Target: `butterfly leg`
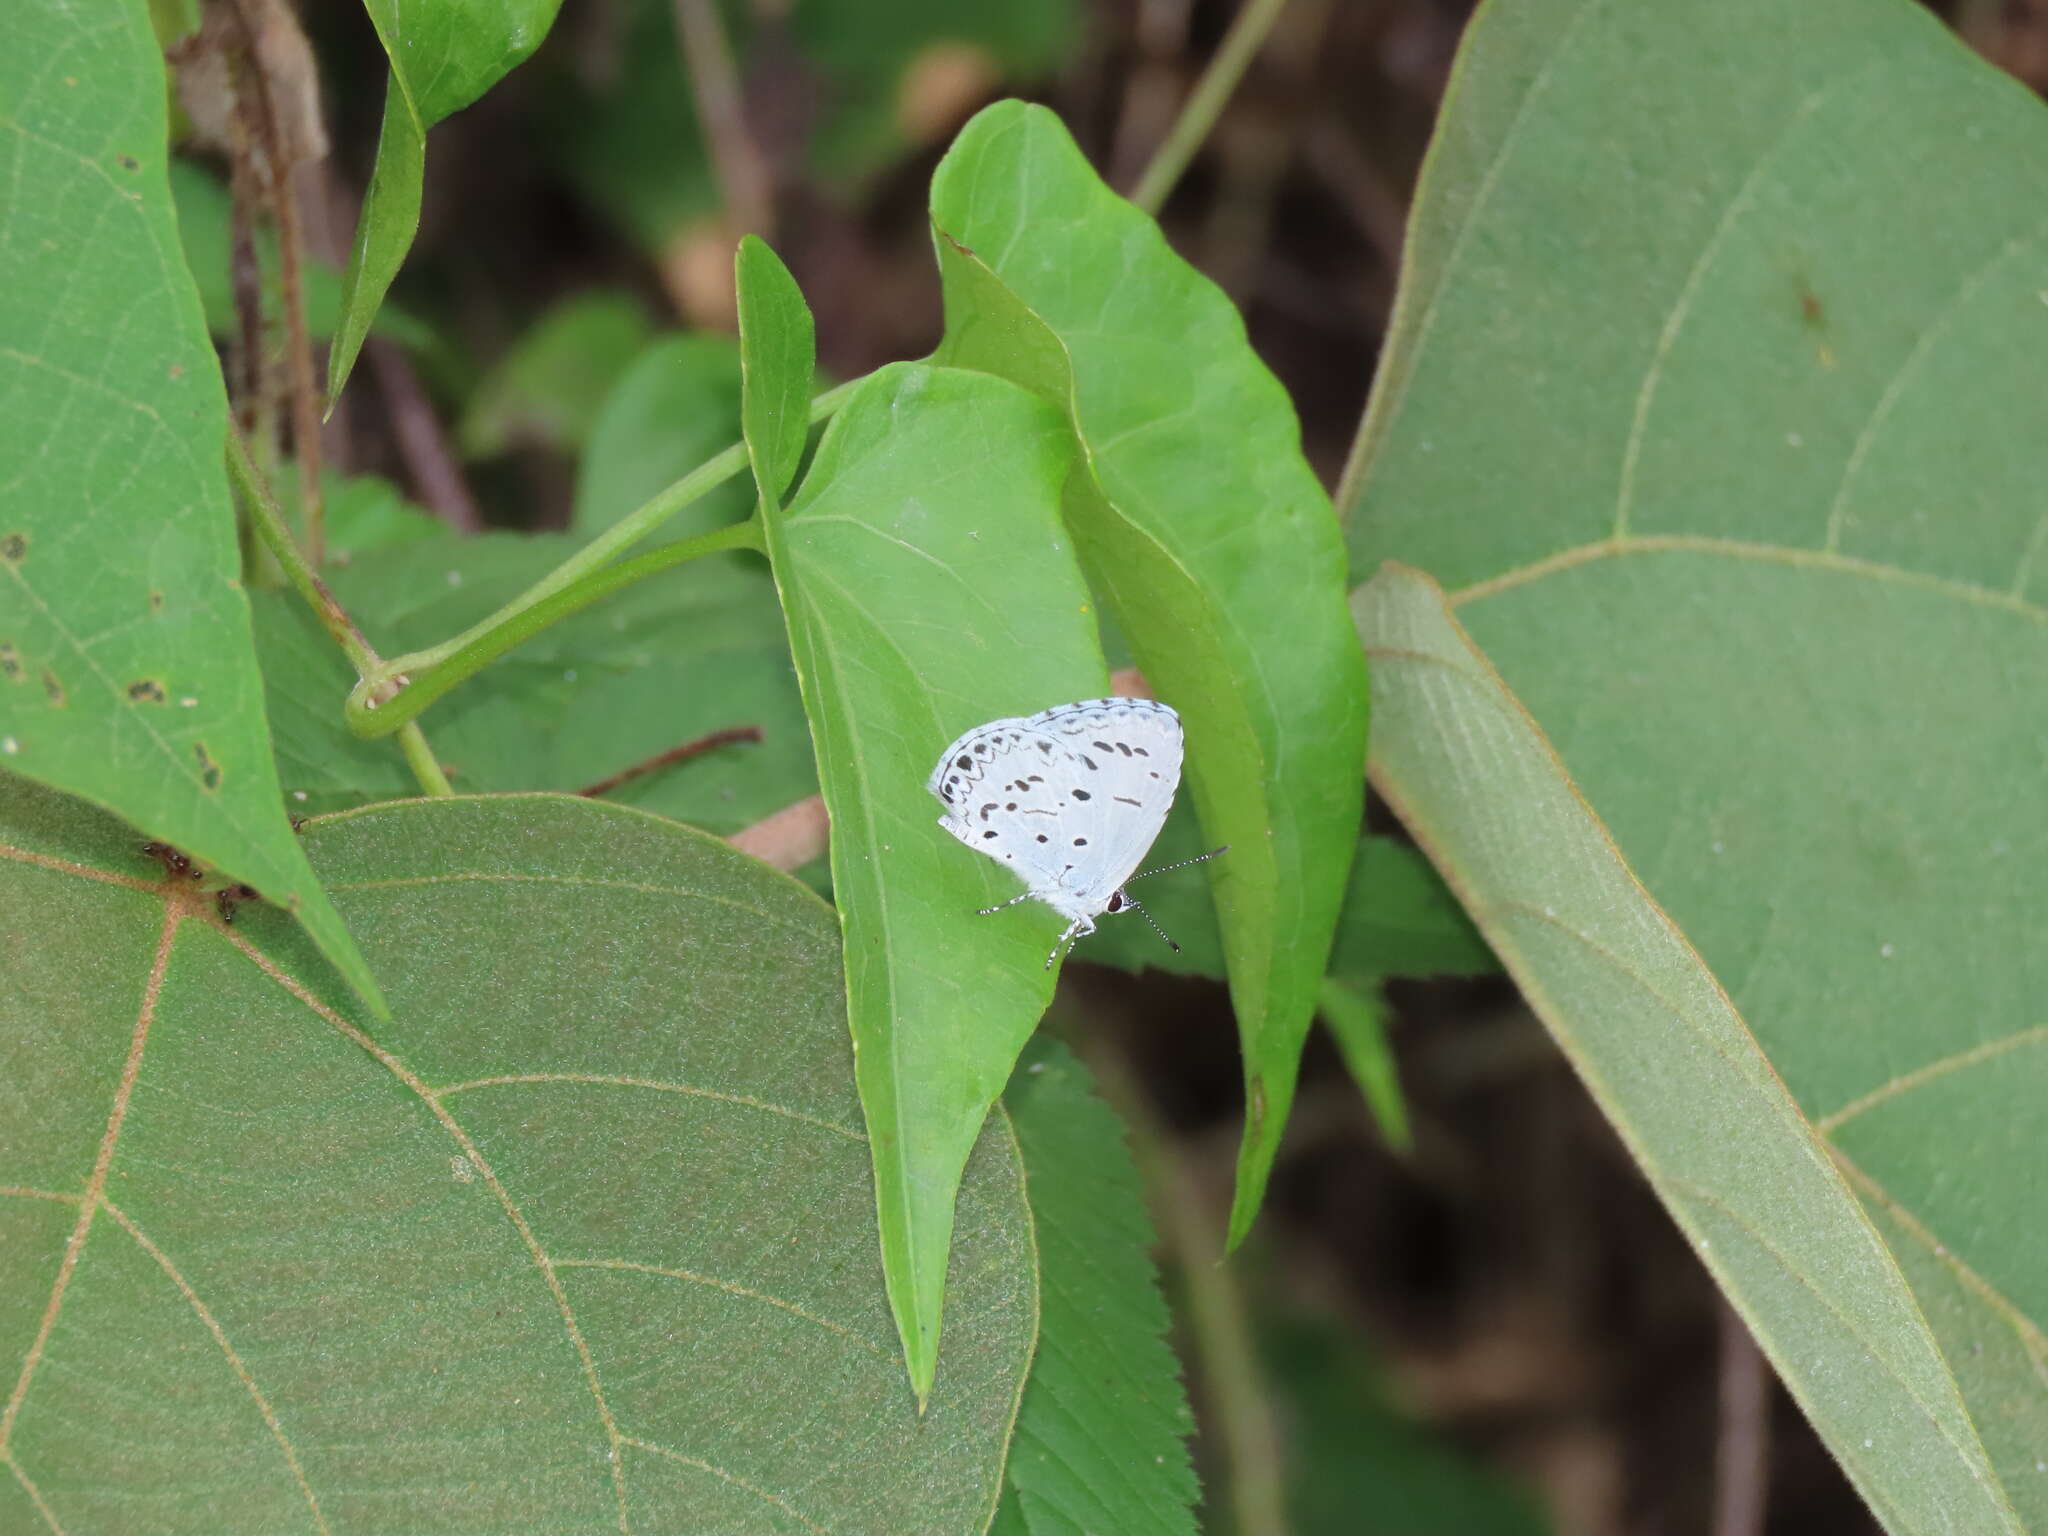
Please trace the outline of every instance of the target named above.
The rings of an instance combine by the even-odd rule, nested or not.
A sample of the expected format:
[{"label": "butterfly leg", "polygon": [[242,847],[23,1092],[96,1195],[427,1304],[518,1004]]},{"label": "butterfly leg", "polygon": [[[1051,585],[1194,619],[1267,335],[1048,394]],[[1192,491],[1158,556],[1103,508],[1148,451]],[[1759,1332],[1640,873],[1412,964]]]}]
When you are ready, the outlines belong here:
[{"label": "butterfly leg", "polygon": [[1033,892],[1028,890],[1010,900],[992,907],[977,910],[977,915],[990,915],[1001,911],[1032,898]]},{"label": "butterfly leg", "polygon": [[1094,932],[1094,925],[1087,917],[1075,919],[1062,934],[1049,955],[1044,968],[1050,970],[1058,959],[1080,938]]}]

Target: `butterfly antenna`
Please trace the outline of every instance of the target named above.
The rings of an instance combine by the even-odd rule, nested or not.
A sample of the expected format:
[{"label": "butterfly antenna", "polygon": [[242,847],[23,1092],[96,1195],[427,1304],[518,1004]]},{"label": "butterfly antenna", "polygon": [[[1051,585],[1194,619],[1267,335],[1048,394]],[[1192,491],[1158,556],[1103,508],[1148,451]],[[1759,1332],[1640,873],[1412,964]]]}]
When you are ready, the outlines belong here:
[{"label": "butterfly antenna", "polygon": [[1178,869],[1209,860],[1229,851],[1230,845],[1223,845],[1218,848],[1195,857],[1173,863],[1129,877],[1125,883]]},{"label": "butterfly antenna", "polygon": [[[1126,890],[1122,895],[1122,906],[1138,910],[1148,923],[1173,952],[1181,953],[1181,947],[1166,933],[1141,904],[1129,896]],[[1197,859],[1186,862],[1199,862]]]}]

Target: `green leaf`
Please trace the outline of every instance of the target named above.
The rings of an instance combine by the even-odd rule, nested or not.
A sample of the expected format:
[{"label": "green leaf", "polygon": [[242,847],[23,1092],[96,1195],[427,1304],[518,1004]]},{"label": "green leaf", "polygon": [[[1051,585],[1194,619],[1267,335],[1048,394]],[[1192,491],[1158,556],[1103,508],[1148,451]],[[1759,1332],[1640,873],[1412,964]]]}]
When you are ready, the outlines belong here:
[{"label": "green leaf", "polygon": [[[645,347],[605,397],[578,465],[572,526],[585,537],[601,533],[741,437],[739,358],[730,337],[692,334],[664,336]],[[743,519],[754,504],[753,488],[736,478],[693,502],[661,526],[660,541],[688,537]]]},{"label": "green leaf", "polygon": [[[578,789],[710,732],[753,724],[764,732],[760,743],[730,745],[632,780],[606,796],[726,835],[817,790],[808,730],[771,581],[759,557],[734,555],[665,571],[539,634],[439,703],[428,720],[428,739],[459,790]],[[389,740],[364,741],[346,730],[337,706],[355,678],[313,617],[289,593],[255,593],[258,635],[283,780],[294,811],[328,811],[412,793],[414,781]],[[496,610],[580,547],[571,537],[494,534],[369,553],[329,575],[338,599],[378,643],[394,654],[426,645]]]},{"label": "green leaf", "polygon": [[1043,965],[1060,923],[1037,903],[985,919],[976,910],[1015,894],[1016,879],[945,834],[925,784],[936,757],[957,734],[989,720],[1107,691],[1087,593],[1059,519],[1059,495],[1072,463],[1058,417],[1025,392],[987,375],[899,363],[869,375],[834,417],[790,509],[767,520],[768,539],[831,821],[831,877],[845,937],[849,1020],[875,1167],[883,1260],[914,1388],[923,1397],[933,1378],[959,1167],[1051,994],[1054,976]]},{"label": "green leaf", "polygon": [[453,112],[469,105],[538,47],[551,26],[561,0],[498,0],[481,7],[468,0],[364,0],[391,66],[377,156],[345,276],[343,309],[329,354],[328,396],[339,395],[378,310],[417,232],[421,204],[426,131]]},{"label": "green leaf", "polygon": [[1361,636],[1375,667],[1374,784],[1450,881],[1787,1385],[1890,1530],[2020,1532],[1949,1371],[1898,1267],[1808,1121],[1719,985],[1631,872],[1545,739],[1462,631],[1427,576],[1391,564],[1353,600]]},{"label": "green leaf", "polygon": [[741,240],[736,254],[735,273],[743,372],[742,407],[744,434],[763,512],[773,512],[795,477],[805,449],[815,358],[815,340],[812,316],[793,278],[773,251],[755,235]]},{"label": "green leaf", "polygon": [[1325,979],[1320,996],[1319,1014],[1333,1038],[1350,1075],[1357,1084],[1382,1135],[1390,1147],[1404,1154],[1413,1150],[1411,1122],[1398,1076],[1398,1065],[1387,1036],[1386,1005],[1380,980],[1369,978],[1354,980],[1333,977]]},{"label": "green leaf", "polygon": [[110,0],[82,6],[37,2],[17,11],[0,67],[0,116],[12,158],[8,235],[0,249],[0,461],[11,467],[0,479],[0,767],[86,797],[295,912],[348,982],[381,1008],[375,981],[315,878],[281,809],[223,460],[227,412],[221,376],[179,244],[166,175],[165,77],[146,13]]},{"label": "green leaf", "polygon": [[372,1026],[324,989],[298,931],[255,902],[224,928],[186,881],[165,882],[107,817],[15,780],[0,789],[0,930],[20,937],[0,1000],[0,1046],[10,1064],[0,1116],[0,1323],[14,1385],[5,1430],[9,1529],[399,1532],[971,1532],[990,1519],[1036,1323],[1030,1227],[1014,1139],[995,1116],[967,1166],[944,1376],[922,1418],[904,1386],[879,1270],[830,911],[795,884],[709,838],[637,812],[554,796],[413,801],[311,823],[304,840],[393,989],[395,1021]]},{"label": "green leaf", "polygon": [[[1903,0],[1749,1],[1685,13],[1522,0],[1487,10],[1468,43],[1417,205],[1408,274],[1371,419],[1352,539],[1361,561],[1398,557],[1444,580],[1460,618],[1546,731],[1646,884],[1698,948],[1899,1253],[2022,1519],[2048,1529],[2048,1485],[2037,1465],[2047,1411],[2048,1253],[2032,1171],[2048,1157],[2047,957],[2036,919],[2048,905],[2048,819],[2038,814],[2041,700],[2048,692],[2048,560],[2041,533],[2044,239],[2035,209],[2048,189],[2048,127],[2040,103]],[[1835,1449],[1876,1486],[1861,1439]]]},{"label": "green leaf", "polygon": [[465,456],[487,458],[531,442],[575,454],[585,447],[608,393],[647,346],[653,324],[644,306],[630,294],[597,289],[563,300],[541,315],[480,380],[462,417],[458,436]]},{"label": "green leaf", "polygon": [[1152,688],[1186,720],[1189,780],[1204,832],[1232,852],[1210,864],[1245,1055],[1247,1117],[1230,1238],[1239,1242],[1256,1214],[1285,1122],[1359,827],[1367,702],[1366,676],[1342,606],[1343,554],[1326,499],[1301,454],[1297,424],[1283,392],[1247,345],[1241,320],[1222,293],[1174,255],[1151,220],[1112,194],[1095,176],[1054,116],[1042,109],[1009,102],[985,110],[965,128],[933,179],[932,212],[945,287],[947,330],[939,361],[986,369],[1030,387],[1065,411],[1088,468],[1068,489],[1067,516],[1090,578],[1104,594]]},{"label": "green leaf", "polygon": [[1021,1406],[1007,1474],[1024,1528],[1035,1536],[1195,1532],[1192,1508],[1198,1492],[1185,1441],[1195,1426],[1172,1350],[1165,1339],[1170,1318],[1149,1253],[1155,1238],[1121,1121],[1094,1093],[1086,1071],[1064,1047],[1040,1034],[1026,1047],[1003,1099],[1023,1155],[1038,1251],[1042,1309],[1039,1344]]}]

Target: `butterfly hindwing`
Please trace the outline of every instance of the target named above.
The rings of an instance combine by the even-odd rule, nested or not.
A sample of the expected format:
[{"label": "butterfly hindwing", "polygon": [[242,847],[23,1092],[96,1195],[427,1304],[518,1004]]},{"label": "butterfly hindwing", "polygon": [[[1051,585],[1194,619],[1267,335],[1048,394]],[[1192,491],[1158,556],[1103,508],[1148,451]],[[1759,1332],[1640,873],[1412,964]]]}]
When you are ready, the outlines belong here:
[{"label": "butterfly hindwing", "polygon": [[1105,699],[1066,704],[1033,716],[996,720],[963,735],[942,756],[927,785],[947,808],[940,824],[964,843],[1017,872],[1031,894],[1072,919],[1098,915],[1152,845],[1171,805],[1181,772],[1182,738],[1178,717],[1169,707],[1151,700]]}]

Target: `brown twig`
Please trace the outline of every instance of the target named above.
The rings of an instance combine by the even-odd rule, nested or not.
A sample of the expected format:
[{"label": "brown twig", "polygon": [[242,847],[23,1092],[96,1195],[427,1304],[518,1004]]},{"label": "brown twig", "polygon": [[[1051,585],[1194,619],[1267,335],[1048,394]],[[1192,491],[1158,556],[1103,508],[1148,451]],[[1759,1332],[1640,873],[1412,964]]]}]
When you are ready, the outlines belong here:
[{"label": "brown twig", "polygon": [[829,820],[821,797],[814,795],[795,803],[733,834],[728,840],[737,849],[779,870],[792,871],[825,855],[829,849]]},{"label": "brown twig", "polygon": [[371,336],[364,348],[414,491],[421,504],[457,531],[468,534],[483,531],[484,522],[441,421],[403,350],[386,338]]},{"label": "brown twig", "polygon": [[278,233],[279,273],[285,326],[293,453],[297,472],[300,518],[306,557],[316,569],[323,563],[325,539],[321,467],[321,403],[305,311],[303,274],[304,240],[293,188],[293,172],[304,147],[294,139],[273,86],[265,44],[269,28],[297,26],[295,21],[256,13],[263,8],[257,0],[232,0],[231,9],[239,25],[239,47],[234,51],[237,117],[251,141],[263,194]]},{"label": "brown twig", "polygon": [[1713,1536],[1762,1536],[1769,1492],[1770,1374],[1767,1363],[1740,1315],[1723,1299],[1718,1299],[1720,1322],[1719,1413]]},{"label": "brown twig", "polygon": [[717,730],[649,757],[578,791],[580,795],[587,797],[601,796],[628,782],[667,766],[695,758],[723,746],[741,742],[759,743],[764,737],[759,726],[748,725]]},{"label": "brown twig", "polygon": [[771,239],[773,231],[773,202],[771,172],[746,123],[737,71],[720,19],[711,0],[673,0],[678,33],[706,143],[733,236],[750,232]]}]

